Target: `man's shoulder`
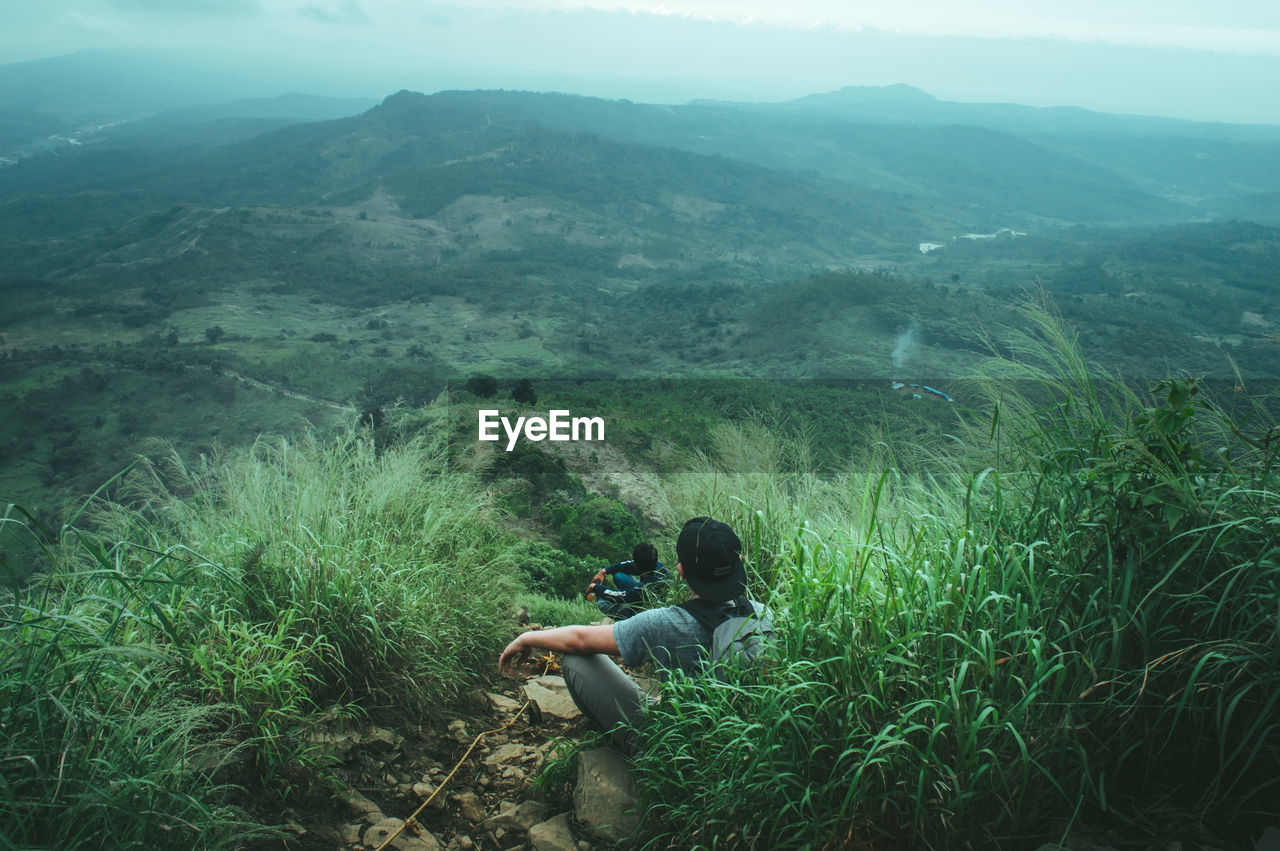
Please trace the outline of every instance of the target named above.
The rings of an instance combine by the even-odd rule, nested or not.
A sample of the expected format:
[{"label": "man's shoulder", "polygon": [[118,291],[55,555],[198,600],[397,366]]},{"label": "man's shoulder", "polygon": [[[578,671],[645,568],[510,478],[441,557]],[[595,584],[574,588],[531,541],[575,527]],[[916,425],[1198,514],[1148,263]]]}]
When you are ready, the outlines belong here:
[{"label": "man's shoulder", "polygon": [[642,611],[629,618],[616,622],[613,627],[615,640],[625,661],[629,664],[635,664],[658,647],[676,648],[705,643],[705,632],[695,618],[678,606],[667,606]]},{"label": "man's shoulder", "polygon": [[679,605],[671,605],[642,610],[625,621],[621,621],[615,624],[615,629],[625,624],[630,628],[659,628],[669,625],[683,628],[697,621]]}]

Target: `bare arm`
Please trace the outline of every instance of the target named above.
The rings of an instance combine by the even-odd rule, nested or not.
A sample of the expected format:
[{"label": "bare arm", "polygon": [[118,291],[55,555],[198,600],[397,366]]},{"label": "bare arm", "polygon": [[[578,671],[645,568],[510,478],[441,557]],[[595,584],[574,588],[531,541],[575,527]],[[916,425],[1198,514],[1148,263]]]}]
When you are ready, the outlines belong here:
[{"label": "bare arm", "polygon": [[532,650],[537,649],[576,655],[599,654],[620,655],[611,624],[591,626],[569,626],[546,630],[525,632],[515,638],[503,651],[499,660],[499,671],[509,671],[513,663],[524,660]]}]

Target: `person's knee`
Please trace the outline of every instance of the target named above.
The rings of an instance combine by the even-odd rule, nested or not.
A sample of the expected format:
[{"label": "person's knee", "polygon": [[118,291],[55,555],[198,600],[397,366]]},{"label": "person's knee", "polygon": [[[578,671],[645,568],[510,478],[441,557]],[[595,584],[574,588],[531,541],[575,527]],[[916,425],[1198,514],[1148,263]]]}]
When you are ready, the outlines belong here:
[{"label": "person's knee", "polygon": [[600,679],[613,664],[604,654],[587,654],[583,655],[565,654],[561,660],[561,673],[571,691],[578,687],[581,683]]}]

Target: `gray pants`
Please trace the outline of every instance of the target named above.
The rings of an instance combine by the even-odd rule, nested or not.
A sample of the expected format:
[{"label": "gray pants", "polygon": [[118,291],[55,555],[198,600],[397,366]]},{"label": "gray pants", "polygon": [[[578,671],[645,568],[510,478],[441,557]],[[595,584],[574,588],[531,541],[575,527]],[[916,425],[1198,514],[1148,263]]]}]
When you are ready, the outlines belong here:
[{"label": "gray pants", "polygon": [[602,654],[580,655],[565,654],[562,659],[561,670],[571,697],[581,712],[598,728],[612,734],[614,745],[627,755],[634,755],[639,749],[639,736],[634,727],[640,720],[640,715],[647,703],[647,697],[640,687],[607,656]]}]

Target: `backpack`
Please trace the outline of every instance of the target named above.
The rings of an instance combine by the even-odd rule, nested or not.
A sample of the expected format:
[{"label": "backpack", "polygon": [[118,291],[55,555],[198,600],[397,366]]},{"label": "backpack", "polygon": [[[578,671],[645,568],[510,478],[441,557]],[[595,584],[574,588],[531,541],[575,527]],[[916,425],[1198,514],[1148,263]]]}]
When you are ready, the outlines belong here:
[{"label": "backpack", "polygon": [[683,603],[680,607],[713,632],[709,649],[709,662],[717,679],[726,680],[726,668],[735,665],[762,665],[770,655],[774,632],[770,619],[762,614],[743,596],[734,601],[733,609],[725,609],[723,605],[697,599]]}]

